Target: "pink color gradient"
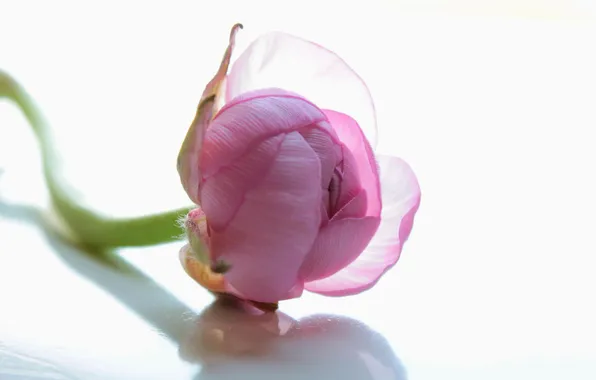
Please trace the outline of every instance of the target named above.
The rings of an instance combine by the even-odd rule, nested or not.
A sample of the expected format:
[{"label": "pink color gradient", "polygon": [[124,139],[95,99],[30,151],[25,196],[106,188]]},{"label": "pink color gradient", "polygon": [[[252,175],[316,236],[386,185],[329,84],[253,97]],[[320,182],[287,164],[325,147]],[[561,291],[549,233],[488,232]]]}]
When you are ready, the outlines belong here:
[{"label": "pink color gradient", "polygon": [[395,157],[375,156],[373,148],[376,140],[376,117],[369,91],[360,77],[337,55],[313,43],[281,33],[269,33],[256,40],[234,63],[227,77],[224,104],[214,117],[202,120],[196,137],[190,133],[189,141],[195,142],[181,156],[181,179],[189,195],[199,206],[206,225],[201,224],[200,237],[212,262],[225,262],[231,267],[224,275],[226,289],[237,296],[259,302],[273,302],[301,296],[303,289],[328,296],[342,296],[355,294],[371,288],[399,258],[403,245],[409,236],[420,201],[420,189],[414,173],[404,161]]}]

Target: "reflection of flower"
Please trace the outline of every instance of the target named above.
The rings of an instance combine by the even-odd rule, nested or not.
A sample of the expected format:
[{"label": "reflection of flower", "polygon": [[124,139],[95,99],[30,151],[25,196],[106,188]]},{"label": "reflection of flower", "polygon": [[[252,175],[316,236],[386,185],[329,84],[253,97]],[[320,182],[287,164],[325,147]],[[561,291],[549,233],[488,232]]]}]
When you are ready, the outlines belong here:
[{"label": "reflection of flower", "polygon": [[271,303],[300,296],[304,289],[325,295],[340,296],[359,293],[371,287],[398,260],[403,244],[408,238],[420,200],[420,192],[416,178],[409,166],[398,158],[374,154],[372,145],[376,140],[375,111],[366,85],[340,57],[318,45],[281,33],[270,33],[259,38],[242,54],[227,73],[234,41],[235,28],[219,71],[206,88],[195,119],[187,135],[178,159],[178,167],[182,183],[189,197],[201,207],[190,213],[185,222],[190,243],[181,250],[181,260],[187,272],[204,287],[216,292],[227,292],[246,299]]},{"label": "reflection of flower", "polygon": [[215,379],[291,379],[394,380],[406,378],[405,371],[384,338],[361,323],[348,318],[330,315],[311,316],[296,322],[283,313],[262,313],[233,300],[217,300],[198,317],[191,331],[185,333],[186,339],[180,344],[179,353],[184,360],[202,364],[201,371],[197,378],[202,380]]},{"label": "reflection of flower", "polygon": [[271,342],[287,331],[293,322],[290,318],[280,313],[265,313],[231,297],[223,296],[218,298],[215,302],[198,317],[194,329],[188,333],[180,348],[180,354],[183,359],[190,361],[217,361],[229,356],[247,356],[256,357],[267,354]]}]

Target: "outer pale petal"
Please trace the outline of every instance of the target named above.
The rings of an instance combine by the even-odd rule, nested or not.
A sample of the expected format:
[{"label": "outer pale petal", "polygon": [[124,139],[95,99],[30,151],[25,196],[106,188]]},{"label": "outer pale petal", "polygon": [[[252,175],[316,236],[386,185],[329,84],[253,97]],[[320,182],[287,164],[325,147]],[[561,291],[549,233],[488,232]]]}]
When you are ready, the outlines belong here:
[{"label": "outer pale petal", "polygon": [[376,119],[374,107],[369,90],[361,78],[336,54],[314,43],[281,32],[273,32],[261,36],[250,45],[233,64],[228,76],[225,96],[229,100],[245,92],[270,87],[276,87],[295,92],[307,98],[321,108],[330,109],[349,114],[357,120],[371,144],[376,146]]},{"label": "outer pale petal", "polygon": [[234,45],[234,40],[236,32],[242,27],[239,23],[232,27],[229,43],[221,62],[218,71],[204,89],[195,117],[185,137],[177,159],[177,167],[182,185],[191,200],[196,203],[200,203],[198,192],[199,181],[201,174],[199,170],[199,159],[203,143],[205,132],[212,118],[217,113],[217,98],[220,97],[223,87],[222,83],[225,79]]},{"label": "outer pale petal", "polygon": [[357,186],[362,187],[366,192],[367,209],[366,216],[379,216],[381,209],[381,195],[379,181],[379,175],[376,162],[370,145],[356,121],[349,116],[335,111],[327,110],[323,110],[329,121],[333,129],[337,134],[339,139],[350,152],[352,157],[345,154],[346,158],[344,161],[344,188],[350,188]]},{"label": "outer pale petal", "polygon": [[385,156],[378,156],[380,171],[383,202],[382,219],[376,234],[364,252],[351,264],[330,277],[305,284],[305,289],[317,293],[330,296],[342,296],[356,294],[366,290],[373,286],[387,270],[393,266],[398,260],[403,246],[409,235],[413,225],[414,217],[419,207],[421,194],[419,186],[415,175],[407,163],[398,158]]},{"label": "outer pale petal", "polygon": [[301,292],[302,288],[298,272],[317,235],[321,221],[320,204],[321,200],[320,173],[320,165],[318,157],[298,132],[289,132],[280,145],[278,155],[272,162],[267,174],[261,180],[259,184],[244,195],[244,201],[231,221],[223,231],[212,230],[210,240],[213,258],[223,260],[231,266],[225,277],[229,284],[248,299],[261,302],[276,302]]}]

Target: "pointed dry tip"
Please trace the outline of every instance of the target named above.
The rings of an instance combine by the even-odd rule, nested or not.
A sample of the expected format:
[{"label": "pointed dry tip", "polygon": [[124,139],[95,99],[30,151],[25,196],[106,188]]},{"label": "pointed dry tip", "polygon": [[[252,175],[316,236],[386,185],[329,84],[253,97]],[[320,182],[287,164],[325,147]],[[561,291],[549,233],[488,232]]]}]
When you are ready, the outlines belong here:
[{"label": "pointed dry tip", "polygon": [[230,43],[232,44],[239,29],[243,29],[243,25],[240,23],[236,23],[232,28],[230,34]]}]

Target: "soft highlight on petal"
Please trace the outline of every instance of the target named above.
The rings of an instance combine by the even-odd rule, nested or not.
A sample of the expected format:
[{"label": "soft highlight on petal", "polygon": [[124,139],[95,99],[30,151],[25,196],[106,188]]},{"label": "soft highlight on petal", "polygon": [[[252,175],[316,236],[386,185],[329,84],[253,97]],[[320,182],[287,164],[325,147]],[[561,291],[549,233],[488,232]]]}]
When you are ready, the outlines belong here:
[{"label": "soft highlight on petal", "polygon": [[226,104],[212,122],[205,134],[200,164],[203,177],[213,176],[221,168],[229,165],[270,137],[298,130],[310,126],[315,127],[320,123],[326,123],[326,117],[320,109],[302,97],[279,89],[264,89],[243,95]]},{"label": "soft highlight on petal", "polygon": [[305,97],[321,108],[334,110],[351,115],[363,129],[364,133],[374,147],[376,143],[376,115],[370,92],[363,80],[348,65],[345,61],[336,54],[319,45],[285,33],[273,32],[260,36],[243,52],[233,64],[228,77],[225,96],[228,101],[242,93],[264,88],[275,87],[294,92]]},{"label": "soft highlight on petal", "polygon": [[380,279],[382,275],[398,261],[402,248],[409,235],[413,225],[414,218],[419,206],[421,197],[419,185],[415,175],[409,165],[399,158],[387,156],[378,156],[382,192],[383,208],[381,215],[381,222],[375,235],[362,254],[348,266],[330,277],[304,284],[306,290],[328,296],[345,296],[359,293],[372,287]]},{"label": "soft highlight on petal", "polygon": [[321,221],[320,206],[321,199],[320,176],[320,163],[318,157],[297,131],[286,134],[278,153],[265,177],[260,180],[259,184],[244,195],[244,201],[234,217],[223,231],[212,231],[210,238],[213,260],[221,259],[230,264],[232,268],[224,275],[229,284],[248,299],[261,302],[275,302],[288,298],[301,292],[301,285],[298,276],[298,271],[317,235]]},{"label": "soft highlight on petal", "polygon": [[[278,154],[285,135],[281,134],[267,139],[232,163],[219,169],[213,176],[201,183],[200,195],[205,213],[209,215],[209,223],[213,230],[221,230],[225,228],[243,203],[245,194],[260,183],[261,179],[266,175]],[[252,128],[248,124],[246,128]]]}]

